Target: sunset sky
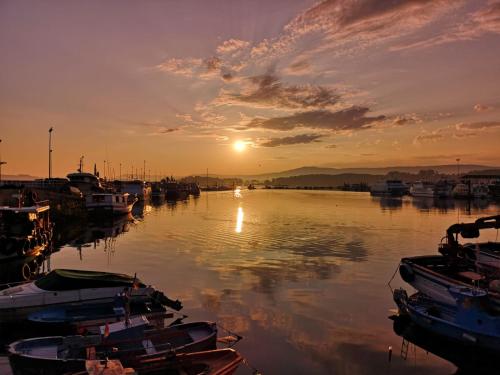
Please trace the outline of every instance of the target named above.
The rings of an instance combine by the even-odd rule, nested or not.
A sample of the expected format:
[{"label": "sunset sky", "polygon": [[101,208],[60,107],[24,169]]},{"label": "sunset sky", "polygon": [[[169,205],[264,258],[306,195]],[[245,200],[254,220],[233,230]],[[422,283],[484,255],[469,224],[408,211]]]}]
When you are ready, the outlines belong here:
[{"label": "sunset sky", "polygon": [[312,165],[336,167],[453,164],[458,157],[462,162],[500,166],[500,1],[377,0],[361,1],[254,0],[250,1],[0,1],[0,135],[4,174],[28,173],[39,176],[47,175],[48,129],[53,126],[53,173],[61,177],[76,169],[80,156],[84,154],[87,171],[107,159],[117,175],[120,162],[124,173],[147,162],[146,171],[178,175],[209,172],[221,174],[255,174]]}]

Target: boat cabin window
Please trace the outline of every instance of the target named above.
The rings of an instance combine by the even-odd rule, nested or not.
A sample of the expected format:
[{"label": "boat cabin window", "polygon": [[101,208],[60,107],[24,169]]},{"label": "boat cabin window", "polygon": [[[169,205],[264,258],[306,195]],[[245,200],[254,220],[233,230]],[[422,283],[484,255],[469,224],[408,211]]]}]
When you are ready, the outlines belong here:
[{"label": "boat cabin window", "polygon": [[92,201],[96,203],[103,202],[105,201],[105,196],[103,195],[93,195],[92,197]]}]

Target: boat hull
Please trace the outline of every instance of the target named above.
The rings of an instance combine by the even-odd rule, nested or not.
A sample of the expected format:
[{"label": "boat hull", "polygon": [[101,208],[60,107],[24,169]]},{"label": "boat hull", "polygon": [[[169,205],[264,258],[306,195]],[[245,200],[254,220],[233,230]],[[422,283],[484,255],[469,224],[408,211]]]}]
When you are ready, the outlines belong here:
[{"label": "boat hull", "polygon": [[[98,357],[106,353],[106,357],[120,360],[125,367],[132,367],[141,373],[141,366],[145,369],[149,368],[150,363],[164,360],[174,353],[187,353],[212,350],[216,349],[217,328],[214,323],[202,322],[195,322],[173,326],[157,331],[152,334],[145,334],[140,338],[131,340],[125,331],[119,332],[119,338],[107,343],[98,349]],[[87,358],[87,348],[96,347],[90,344],[86,346],[76,346],[72,348],[78,354],[73,358],[58,358],[58,344],[65,338],[61,337],[47,337],[34,339],[22,340],[9,345],[9,361],[15,375],[20,374],[33,375],[31,374],[57,375],[72,372],[84,371]],[[154,336],[161,336],[163,341],[162,350],[158,351],[146,352],[138,347],[130,348],[129,344],[136,340],[141,345],[146,345],[145,341],[154,340]],[[31,356],[25,353],[27,348],[38,348],[39,356]],[[188,343],[182,341],[181,332],[190,337],[193,341]],[[123,350],[114,350],[114,346],[125,345]],[[43,348],[47,348],[47,355],[44,355]],[[200,334],[210,333],[200,337]],[[89,338],[93,336],[85,336]]]},{"label": "boat hull", "polygon": [[[59,292],[45,292],[20,296],[12,295],[0,296],[0,320],[1,324],[26,319],[28,315],[38,311],[42,308],[71,306],[75,307],[90,304],[113,304],[116,294],[123,292],[123,287],[117,287],[113,288],[102,288],[98,289],[74,290]],[[134,301],[141,302],[145,302],[151,299],[150,295],[154,292],[154,288],[145,288],[142,290],[135,290],[130,298]]]},{"label": "boat hull", "polygon": [[[456,312],[441,314],[423,304],[419,304],[418,299],[415,299],[416,295],[409,298],[402,297],[395,292],[395,300],[399,308],[401,314],[409,316],[413,323],[428,331],[443,337],[465,344],[497,351],[500,350],[500,336],[490,334],[499,330],[495,330],[491,324],[482,328],[481,331],[468,328],[469,326],[465,324],[458,324],[453,317]],[[438,311],[443,310],[450,310],[450,308],[440,302],[433,301],[432,304],[437,307]]]},{"label": "boat hull", "polygon": [[[456,300],[448,290],[453,287],[474,286],[469,284],[434,271],[418,263],[423,263],[427,261],[445,264],[443,256],[421,256],[423,257],[404,258],[401,260],[400,271],[402,278],[416,289],[432,299],[450,305],[456,305]],[[488,299],[490,305],[495,311],[500,312],[500,294],[489,290]],[[408,273],[406,270],[410,270]]]}]

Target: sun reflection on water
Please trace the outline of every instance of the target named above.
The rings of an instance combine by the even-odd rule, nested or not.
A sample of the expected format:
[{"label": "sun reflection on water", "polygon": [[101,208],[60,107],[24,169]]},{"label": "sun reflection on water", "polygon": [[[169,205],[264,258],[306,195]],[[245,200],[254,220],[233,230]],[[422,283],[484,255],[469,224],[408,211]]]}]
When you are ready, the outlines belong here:
[{"label": "sun reflection on water", "polygon": [[242,207],[238,207],[236,223],[235,232],[237,233],[241,233],[242,231],[243,221],[244,213]]},{"label": "sun reflection on water", "polygon": [[234,197],[236,198],[240,198],[242,197],[241,193],[241,189],[240,187],[236,187],[233,192]]}]

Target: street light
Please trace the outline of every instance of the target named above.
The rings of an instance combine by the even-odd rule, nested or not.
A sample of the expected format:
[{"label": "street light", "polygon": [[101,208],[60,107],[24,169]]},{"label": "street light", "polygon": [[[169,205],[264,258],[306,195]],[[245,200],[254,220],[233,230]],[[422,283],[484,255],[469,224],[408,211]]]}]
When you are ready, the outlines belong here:
[{"label": "street light", "polygon": [[49,132],[49,181],[52,177],[52,160],[51,153],[52,155],[51,141],[51,137],[53,129],[53,127],[50,127]]}]

